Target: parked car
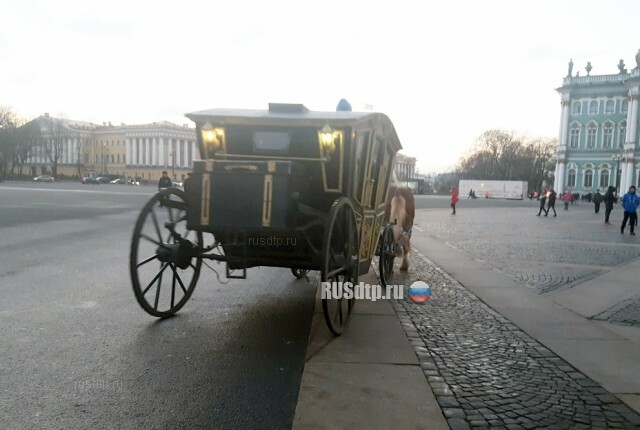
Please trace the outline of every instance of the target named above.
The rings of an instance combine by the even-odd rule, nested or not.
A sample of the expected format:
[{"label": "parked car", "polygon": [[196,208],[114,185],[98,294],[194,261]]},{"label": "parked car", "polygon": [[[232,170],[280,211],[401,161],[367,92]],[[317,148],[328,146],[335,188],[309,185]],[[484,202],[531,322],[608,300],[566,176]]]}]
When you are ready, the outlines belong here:
[{"label": "parked car", "polygon": [[123,178],[118,178],[111,181],[109,182],[112,184],[125,184],[128,182]]},{"label": "parked car", "polygon": [[96,178],[90,177],[84,177],[81,179],[81,183],[84,184],[100,184],[100,182],[98,182]]},{"label": "parked car", "polygon": [[175,187],[182,187],[183,185],[183,183],[181,182],[172,181],[172,186]]},{"label": "parked car", "polygon": [[107,177],[103,176],[95,179],[100,183],[105,184],[112,182],[111,181],[111,179]]},{"label": "parked car", "polygon": [[55,178],[53,176],[47,175],[39,175],[41,176],[34,177],[33,180],[35,182],[55,182]]}]

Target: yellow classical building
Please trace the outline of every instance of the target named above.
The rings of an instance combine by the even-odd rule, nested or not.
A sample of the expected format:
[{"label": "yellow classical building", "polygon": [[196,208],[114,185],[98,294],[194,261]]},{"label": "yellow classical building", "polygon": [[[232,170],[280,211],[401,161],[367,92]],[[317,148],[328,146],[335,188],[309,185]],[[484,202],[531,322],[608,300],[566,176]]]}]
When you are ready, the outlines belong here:
[{"label": "yellow classical building", "polygon": [[139,125],[113,125],[109,122],[98,125],[87,122],[56,118],[45,114],[29,123],[32,131],[28,142],[29,152],[25,165],[31,168],[31,174],[52,173],[54,165],[57,165],[57,175],[71,177],[94,176],[113,176],[139,178],[140,180],[157,181],[165,169],[176,181],[182,181],[193,166],[193,161],[199,158],[196,142],[195,128],[187,125],[178,125],[165,121]]}]

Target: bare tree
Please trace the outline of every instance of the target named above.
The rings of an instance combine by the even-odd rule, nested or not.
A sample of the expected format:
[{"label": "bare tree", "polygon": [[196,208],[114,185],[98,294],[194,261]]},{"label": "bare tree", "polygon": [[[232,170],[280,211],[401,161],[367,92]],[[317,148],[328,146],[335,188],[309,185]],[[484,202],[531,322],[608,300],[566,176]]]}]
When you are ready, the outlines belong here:
[{"label": "bare tree", "polygon": [[7,176],[8,172],[14,173],[16,166],[20,166],[21,156],[25,151],[25,146],[30,149],[22,139],[23,134],[23,130],[26,120],[20,117],[7,107],[0,107],[0,175]]},{"label": "bare tree", "polygon": [[65,145],[69,136],[69,130],[64,121],[60,119],[49,117],[44,117],[43,119],[44,125],[42,129],[43,146],[47,157],[52,164],[52,175],[57,177],[58,163],[63,154]]},{"label": "bare tree", "polygon": [[555,143],[554,139],[528,138],[518,136],[514,133],[501,130],[488,130],[479,137],[474,148],[462,158],[459,164],[458,171],[461,178],[468,179],[503,180],[523,180],[528,182],[531,189],[540,189],[544,180],[551,180],[551,174],[555,167],[554,151]]}]

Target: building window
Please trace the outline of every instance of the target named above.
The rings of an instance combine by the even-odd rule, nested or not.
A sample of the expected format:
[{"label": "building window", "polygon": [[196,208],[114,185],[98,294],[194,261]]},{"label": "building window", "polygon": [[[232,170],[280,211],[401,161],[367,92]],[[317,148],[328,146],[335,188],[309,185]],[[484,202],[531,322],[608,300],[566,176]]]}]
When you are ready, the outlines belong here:
[{"label": "building window", "polygon": [[117,163],[120,163],[120,154],[118,154],[117,157]]},{"label": "building window", "polygon": [[585,189],[590,188],[592,188],[593,184],[593,173],[591,170],[587,170],[584,174],[584,179],[583,184]]},{"label": "building window", "polygon": [[596,100],[589,102],[589,113],[590,115],[594,115],[598,114],[598,101],[594,101]]},{"label": "building window", "polygon": [[612,147],[613,143],[613,128],[612,124],[608,123],[607,123],[604,128],[603,139],[603,148],[608,149]]},{"label": "building window", "polygon": [[627,99],[624,99],[621,104],[621,113],[627,113],[628,111],[628,105],[629,103]]},{"label": "building window", "polygon": [[579,125],[575,125],[571,127],[570,136],[570,147],[573,148],[577,148],[579,144],[580,131],[580,127]]},{"label": "building window", "polygon": [[576,183],[576,170],[574,169],[570,169],[568,173],[568,176],[567,187],[571,187],[571,188],[575,187]]},{"label": "building window", "polygon": [[591,149],[595,147],[597,131],[597,127],[595,125],[591,125],[588,127],[587,142],[587,149]]},{"label": "building window", "polygon": [[581,115],[581,109],[582,105],[581,102],[574,102],[572,106],[572,114],[575,115]]},{"label": "building window", "polygon": [[610,173],[608,169],[603,169],[600,174],[600,187],[608,187],[609,185],[609,181]]},{"label": "building window", "polygon": [[607,100],[605,106],[605,113],[608,114],[613,114],[614,112],[614,101],[612,100]]},{"label": "building window", "polygon": [[619,147],[621,148],[624,146],[626,137],[626,122],[624,122],[620,124],[619,131]]}]

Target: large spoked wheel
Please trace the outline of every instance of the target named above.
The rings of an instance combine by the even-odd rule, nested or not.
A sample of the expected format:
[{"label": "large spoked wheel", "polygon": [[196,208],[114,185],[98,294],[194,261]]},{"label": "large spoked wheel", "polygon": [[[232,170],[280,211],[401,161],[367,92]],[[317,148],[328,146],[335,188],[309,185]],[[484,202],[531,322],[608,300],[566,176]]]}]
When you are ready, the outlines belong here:
[{"label": "large spoked wheel", "polygon": [[306,269],[302,269],[292,268],[291,271],[294,276],[298,279],[304,278],[308,273],[310,271]]},{"label": "large spoked wheel", "polygon": [[381,235],[380,240],[379,265],[379,274],[382,285],[386,287],[393,275],[395,254],[394,249],[394,235],[392,226],[388,225],[384,229]]},{"label": "large spoked wheel", "polygon": [[170,188],[155,195],[144,207],[137,220],[133,234],[130,255],[130,272],[134,293],[139,304],[148,313],[157,317],[167,317],[173,315],[189,300],[196,286],[202,265],[202,259],[196,257],[195,249],[203,243],[201,232],[195,232],[186,228],[186,213],[187,207],[184,192],[178,189]]},{"label": "large spoked wheel", "polygon": [[[350,282],[355,286],[358,282],[359,275],[358,270],[358,257],[359,241],[354,207],[348,198],[343,197],[337,200],[332,206],[325,231],[323,243],[323,255],[321,275],[321,282],[342,283]],[[355,303],[355,298],[352,290],[349,298],[345,297],[346,289],[337,287],[331,289],[333,293],[339,293],[335,296],[322,297],[322,302],[324,317],[329,330],[337,336],[342,334],[346,326]]]}]

